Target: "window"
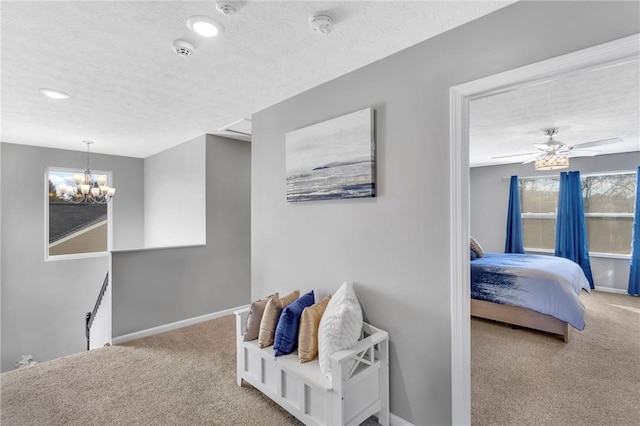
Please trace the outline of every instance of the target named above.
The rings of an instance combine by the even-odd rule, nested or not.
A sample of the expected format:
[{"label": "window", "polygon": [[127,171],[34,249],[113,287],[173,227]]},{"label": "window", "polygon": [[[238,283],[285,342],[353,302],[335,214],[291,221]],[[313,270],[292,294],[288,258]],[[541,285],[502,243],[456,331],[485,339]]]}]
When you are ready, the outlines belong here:
[{"label": "window", "polygon": [[109,243],[109,204],[74,203],[68,200],[63,191],[60,191],[61,185],[68,185],[72,183],[74,174],[84,173],[80,170],[49,168],[46,173],[47,196],[46,207],[46,258],[52,258],[61,259],[73,257],[101,254],[108,251]]},{"label": "window", "polygon": [[[635,196],[636,176],[635,172],[628,172],[582,176],[582,185],[586,227],[590,252],[617,255],[630,255]],[[520,179],[520,188],[524,243],[528,250],[553,250],[555,246],[555,224],[559,186],[559,179],[554,177]]]},{"label": "window", "polygon": [[552,178],[542,178],[520,179],[520,191],[523,227],[523,238],[525,246],[529,249],[538,249],[553,250],[555,246],[555,227],[559,185],[559,178],[556,177]]}]

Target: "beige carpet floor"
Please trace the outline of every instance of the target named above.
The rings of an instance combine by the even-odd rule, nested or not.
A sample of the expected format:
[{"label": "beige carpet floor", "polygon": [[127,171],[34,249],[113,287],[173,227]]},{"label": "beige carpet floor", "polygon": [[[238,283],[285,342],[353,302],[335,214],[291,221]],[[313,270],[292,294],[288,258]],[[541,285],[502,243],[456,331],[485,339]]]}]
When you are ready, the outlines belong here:
[{"label": "beige carpet floor", "polygon": [[[103,348],[43,363],[23,369],[4,373],[0,376],[0,425],[5,426],[42,425],[300,425],[298,421],[258,391],[246,384],[241,388],[235,384],[235,324],[232,315],[120,345]],[[573,331],[568,345],[547,334],[476,319],[472,319],[472,424],[477,425],[637,425],[640,418],[640,298],[596,292],[580,296],[587,309],[587,327],[583,332]],[[366,424],[377,424],[371,418]]]},{"label": "beige carpet floor", "polygon": [[514,328],[486,320],[473,319],[471,324],[472,358],[472,424],[477,426],[492,425],[640,425],[640,298],[623,295],[599,292],[583,293],[580,297],[586,308],[586,327],[584,331],[571,330],[570,342],[566,344],[546,333]]},{"label": "beige carpet floor", "polygon": [[127,344],[103,348],[43,363],[24,369],[3,373],[1,377],[0,404],[2,426],[45,425],[289,425],[299,424],[296,419],[249,385],[237,386],[235,382],[235,320],[232,315],[223,318],[202,323],[134,341]]}]

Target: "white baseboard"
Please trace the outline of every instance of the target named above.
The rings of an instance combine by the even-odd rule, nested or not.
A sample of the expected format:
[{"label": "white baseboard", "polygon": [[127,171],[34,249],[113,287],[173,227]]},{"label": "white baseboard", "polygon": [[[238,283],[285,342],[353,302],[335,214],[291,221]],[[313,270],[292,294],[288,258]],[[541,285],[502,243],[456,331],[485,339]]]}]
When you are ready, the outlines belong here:
[{"label": "white baseboard", "polygon": [[217,312],[212,313],[159,326],[154,327],[125,335],[112,338],[112,345],[120,344],[145,337],[180,328],[232,314],[234,311],[245,308],[251,305],[244,305],[242,306],[236,307]]},{"label": "white baseboard", "polygon": [[629,293],[625,290],[616,288],[605,287],[599,286],[595,286],[594,290],[604,292],[620,294],[624,294],[626,295]]},{"label": "white baseboard", "polygon": [[408,421],[392,413],[390,413],[390,426],[416,426],[414,425]]}]

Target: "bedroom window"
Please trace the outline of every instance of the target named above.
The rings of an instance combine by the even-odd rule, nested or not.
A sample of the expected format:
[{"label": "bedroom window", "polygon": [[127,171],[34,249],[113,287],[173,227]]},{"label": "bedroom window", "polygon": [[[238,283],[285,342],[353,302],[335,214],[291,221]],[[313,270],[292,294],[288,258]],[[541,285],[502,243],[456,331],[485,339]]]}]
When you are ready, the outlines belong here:
[{"label": "bedroom window", "polygon": [[[110,206],[106,204],[76,204],[67,200],[64,191],[60,191],[60,185],[65,185],[73,182],[73,174],[83,173],[82,170],[55,168],[50,168],[46,170],[45,223],[45,260],[59,260],[103,255],[108,251],[109,243],[109,216]],[[108,171],[103,174],[109,175]]]},{"label": "bedroom window", "polygon": [[[618,255],[630,255],[635,196],[636,172],[622,172],[624,173],[590,174],[582,175],[582,188],[589,249],[591,254]],[[520,188],[523,228],[524,246],[529,250],[553,251],[555,247],[555,222],[560,179],[556,177],[542,177],[520,179]]]},{"label": "bedroom window", "polygon": [[520,180],[520,189],[523,229],[523,238],[526,249],[531,249],[554,250],[555,244],[555,227],[559,185],[559,178],[528,178]]},{"label": "bedroom window", "polygon": [[631,244],[634,208],[636,179],[635,173],[622,173],[618,174],[586,176],[582,178],[582,186],[586,225],[590,252],[629,255],[631,250]]}]

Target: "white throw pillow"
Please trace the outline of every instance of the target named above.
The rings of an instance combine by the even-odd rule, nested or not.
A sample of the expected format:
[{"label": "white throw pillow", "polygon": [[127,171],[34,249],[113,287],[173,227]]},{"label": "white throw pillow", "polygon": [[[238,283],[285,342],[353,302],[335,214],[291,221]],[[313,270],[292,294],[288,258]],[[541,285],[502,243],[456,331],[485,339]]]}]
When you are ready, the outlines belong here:
[{"label": "white throw pillow", "polygon": [[351,282],[345,282],[341,286],[331,298],[324,313],[320,321],[318,333],[319,357],[319,365],[322,372],[325,376],[330,377],[331,373],[331,366],[329,357],[336,352],[352,347],[358,340],[360,336],[363,323],[363,318],[362,311]]}]

